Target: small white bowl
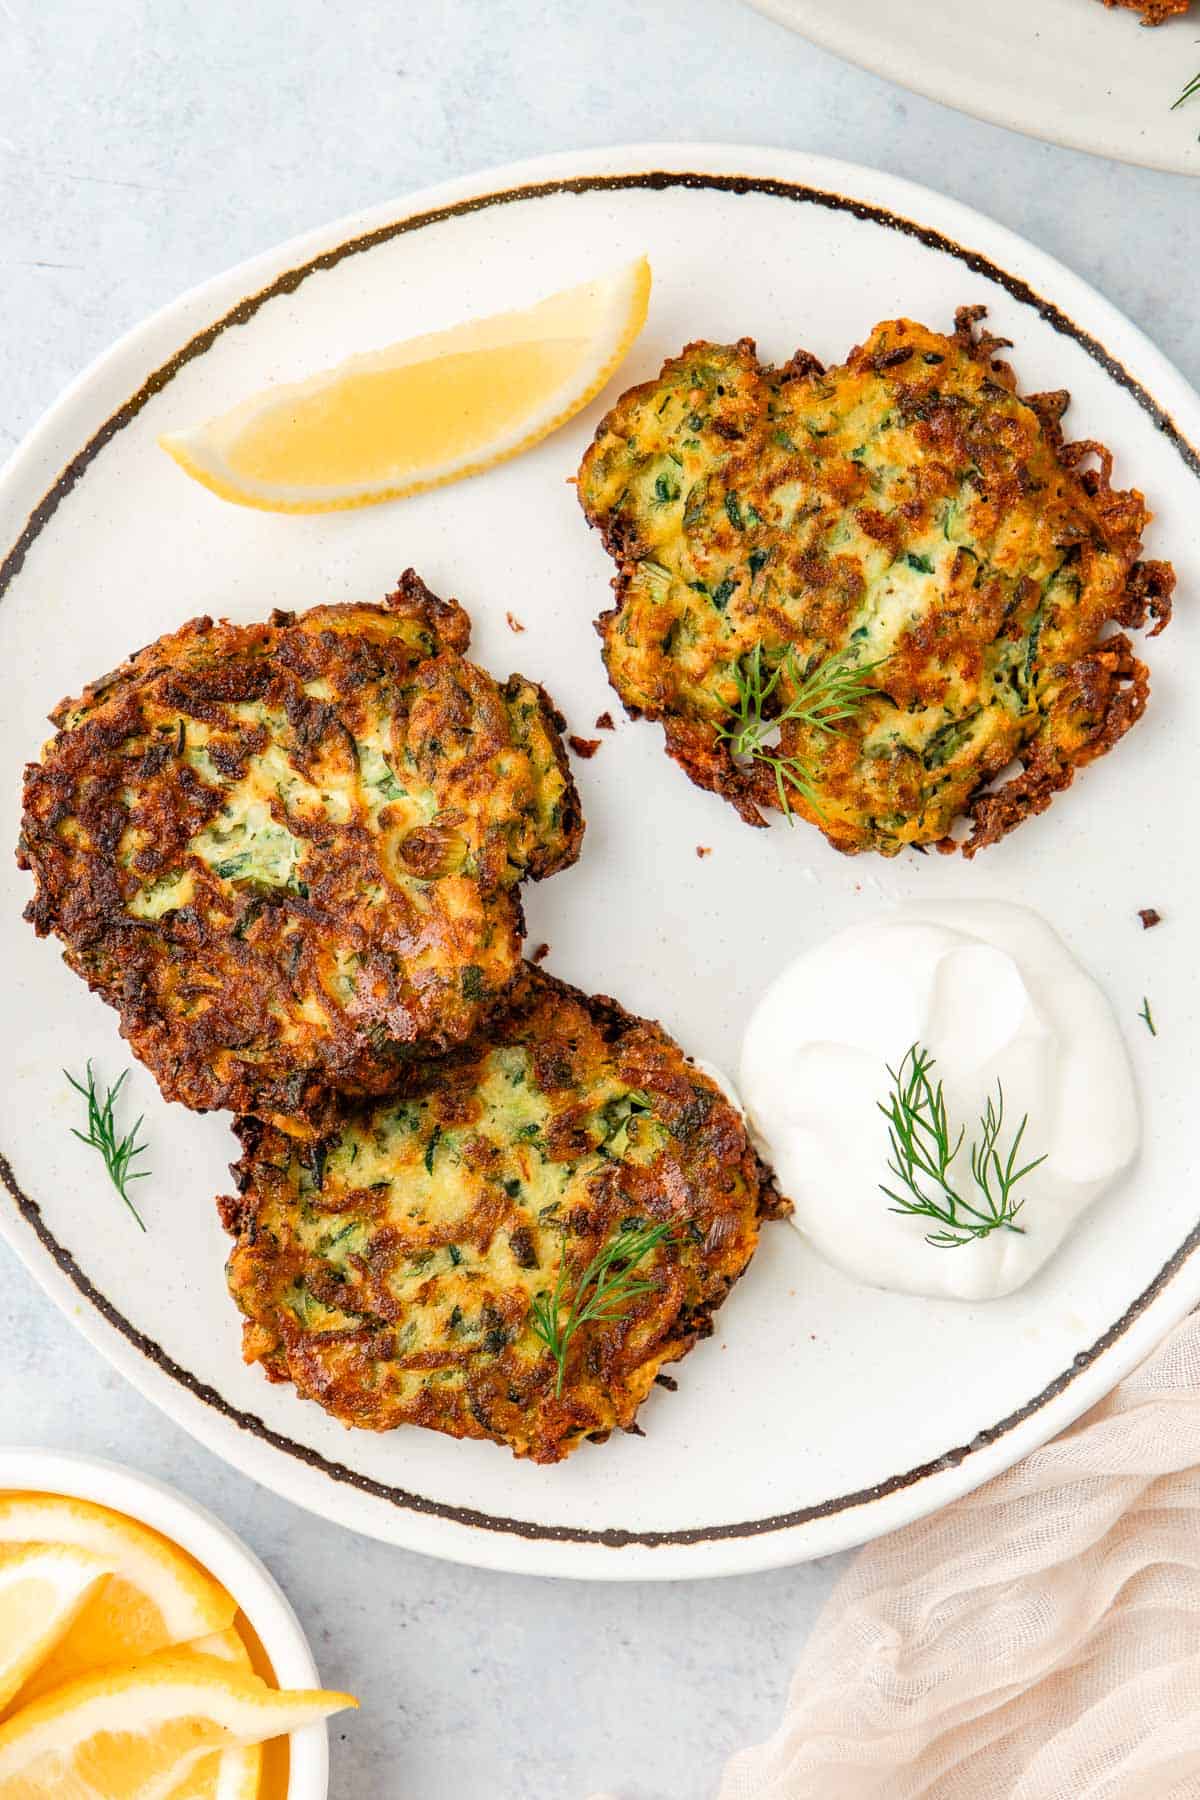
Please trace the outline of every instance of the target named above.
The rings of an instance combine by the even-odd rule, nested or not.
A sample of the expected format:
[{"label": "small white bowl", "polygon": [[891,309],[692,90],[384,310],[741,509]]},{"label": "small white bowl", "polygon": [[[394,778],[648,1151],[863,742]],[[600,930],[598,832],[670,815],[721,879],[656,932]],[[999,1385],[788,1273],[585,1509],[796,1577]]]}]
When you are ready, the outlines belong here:
[{"label": "small white bowl", "polygon": [[[306,1689],[320,1686],[318,1671],[302,1627],[287,1597],[258,1557],[220,1520],[195,1502],[158,1481],[100,1459],[34,1448],[0,1449],[0,1490],[22,1490],[65,1495],[95,1502],[148,1525],[184,1549],[228,1590],[257,1633],[281,1688]],[[328,1734],[324,1720],[293,1733],[289,1740],[290,1770],[287,1800],[328,1800]]]}]

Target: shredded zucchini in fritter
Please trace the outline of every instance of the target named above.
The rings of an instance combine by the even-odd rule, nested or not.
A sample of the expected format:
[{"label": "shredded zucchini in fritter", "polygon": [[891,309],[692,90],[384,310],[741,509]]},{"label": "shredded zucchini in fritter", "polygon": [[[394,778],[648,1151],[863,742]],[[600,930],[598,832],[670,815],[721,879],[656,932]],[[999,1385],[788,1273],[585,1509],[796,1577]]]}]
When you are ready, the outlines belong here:
[{"label": "shredded zucchini in fritter", "polygon": [[[826,371],[803,353],[778,370],[759,365],[753,343],[691,345],[652,381],[625,394],[602,424],[579,472],[580,501],[618,563],[616,606],[599,621],[610,679],[630,712],[663,721],[669,750],[695,782],[727,796],[752,825],[771,807],[809,818],[839,850],[895,853],[906,844],[947,846],[958,820],[972,820],[968,855],[1043,806],[1141,714],[1148,673],[1110,623],[1164,625],[1174,578],[1168,565],[1138,563],[1147,512],[1140,494],[1111,488],[1107,453],[1095,445],[1064,446],[1059,425],[1066,394],[1019,397],[996,340],[974,334],[980,309],[965,309],[951,338],[904,319],[880,325],[843,366]],[[803,703],[807,693],[841,687],[838,713]],[[985,790],[1017,758],[1024,773],[994,794]],[[770,705],[747,721],[747,691],[756,685]],[[1089,453],[1101,466],[1080,473]]]}]

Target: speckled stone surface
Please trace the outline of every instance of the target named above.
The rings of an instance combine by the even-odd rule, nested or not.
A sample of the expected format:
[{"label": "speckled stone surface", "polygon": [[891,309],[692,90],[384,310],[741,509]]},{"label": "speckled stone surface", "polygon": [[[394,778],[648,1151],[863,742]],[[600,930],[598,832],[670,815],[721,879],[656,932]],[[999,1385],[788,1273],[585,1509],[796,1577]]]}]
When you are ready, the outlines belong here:
[{"label": "speckled stone surface", "polygon": [[[1018,138],[902,93],[813,49],[731,0],[614,0],[590,11],[562,0],[442,0],[336,8],[317,0],[207,0],[0,0],[0,456],[8,452],[67,381],[119,334],[188,286],[301,229],[442,178],[544,151],[655,138],[774,143],[880,165],[977,205],[1075,267],[1132,316],[1194,381],[1200,380],[1200,318],[1194,292],[1200,189],[1185,179],[1138,171]],[[725,1755],[773,1728],[794,1660],[835,1573],[835,1562],[710,1584],[599,1587],[502,1576],[441,1564],[355,1538],[274,1498],[197,1447],[106,1367],[0,1248],[0,1439],[104,1454],[178,1484],[242,1532],[285,1586],[311,1635],[325,1679],[362,1696],[362,1713],[332,1726],[332,1794],[342,1800],[576,1800],[604,1788],[627,1800],[699,1800],[713,1793]]]}]

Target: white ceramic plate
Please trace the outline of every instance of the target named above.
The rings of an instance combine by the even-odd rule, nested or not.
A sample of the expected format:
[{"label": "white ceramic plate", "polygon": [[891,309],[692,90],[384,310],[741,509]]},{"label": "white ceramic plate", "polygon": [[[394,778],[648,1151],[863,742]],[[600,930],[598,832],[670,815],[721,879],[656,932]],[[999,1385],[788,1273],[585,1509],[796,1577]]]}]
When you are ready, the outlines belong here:
[{"label": "white ceramic plate", "polygon": [[[974,894],[1030,901],[1046,913],[1104,984],[1128,1033],[1143,1091],[1147,1146],[1139,1167],[1027,1290],[986,1307],[927,1302],[861,1288],[818,1261],[787,1225],[768,1230],[759,1258],[719,1316],[717,1336],[681,1365],[679,1393],[656,1392],[642,1413],[646,1438],[620,1437],[550,1470],[421,1431],[353,1434],[240,1363],[238,1321],[223,1289],[224,1240],[212,1206],[235,1146],[224,1120],[165,1105],[136,1066],[128,1101],[145,1112],[154,1177],[138,1190],[150,1231],[138,1234],[90,1153],[69,1134],[78,1106],[59,1069],[91,1057],[109,1078],[129,1062],[114,1020],[19,919],[31,885],[6,861],[0,905],[9,1054],[0,1117],[12,1201],[0,1208],[3,1229],[38,1278],[98,1347],[174,1417],[242,1470],[340,1523],[436,1554],[517,1570],[606,1578],[716,1574],[784,1563],[849,1545],[923,1514],[995,1473],[1095,1401],[1200,1295],[1192,1157],[1199,976],[1189,941],[1197,874],[1193,835],[1179,815],[1200,774],[1189,677],[1197,656],[1199,402],[1157,352],[1101,298],[1033,248],[965,209],[883,175],[777,151],[652,146],[543,161],[460,182],[317,232],[216,280],[143,325],[86,374],[36,429],[0,482],[1,658],[8,673],[0,750],[5,779],[0,842],[16,841],[19,766],[41,743],[50,704],[164,629],[206,609],[244,620],[315,601],[379,597],[409,562],[475,616],[474,654],[502,675],[516,666],[545,682],[579,732],[614,705],[591,624],[608,602],[609,565],[566,483],[607,402],[691,337],[753,335],[773,359],[802,343],[830,360],[897,311],[948,326],[956,304],[985,302],[1029,389],[1071,388],[1071,431],[1115,445],[1118,478],[1136,478],[1159,512],[1147,549],[1175,555],[1184,603],[1168,635],[1151,646],[1156,699],[1144,724],[1049,811],[970,865],[949,858],[842,859],[809,829],[752,831],[667,761],[658,728],[626,722],[578,772],[589,828],[580,865],[527,894],[531,942],[549,941],[554,972],[665,1021],[691,1051],[731,1068],[750,1003],[785,956],[903,896]],[[293,376],[360,348],[541,295],[646,249],[656,275],[649,323],[617,382],[587,413],[529,455],[468,483],[368,511],[290,519],[226,506],[187,480],[155,446],[156,434],[217,412],[265,380]],[[1136,1016],[1143,992],[1159,1007],[1161,1036],[1152,1041]],[[1150,904],[1168,921],[1144,935],[1135,910]]]},{"label": "white ceramic plate", "polygon": [[[182,1548],[221,1583],[253,1626],[281,1688],[308,1689],[320,1686],[320,1678],[304,1631],[288,1599],[257,1555],[218,1518],[185,1495],[155,1480],[104,1460],[30,1447],[0,1449],[0,1489],[65,1495],[94,1502],[146,1524]],[[328,1793],[328,1727],[322,1720],[290,1734],[287,1800],[325,1800]]]},{"label": "white ceramic plate", "polygon": [[1105,10],[1096,0],[1007,0],[991,7],[949,0],[749,0],[759,10],[846,59],[928,97],[988,121],[1074,148],[1172,172],[1200,174],[1200,98],[1174,111],[1171,106],[1200,67],[1200,9],[1153,29],[1142,28],[1137,13]]}]

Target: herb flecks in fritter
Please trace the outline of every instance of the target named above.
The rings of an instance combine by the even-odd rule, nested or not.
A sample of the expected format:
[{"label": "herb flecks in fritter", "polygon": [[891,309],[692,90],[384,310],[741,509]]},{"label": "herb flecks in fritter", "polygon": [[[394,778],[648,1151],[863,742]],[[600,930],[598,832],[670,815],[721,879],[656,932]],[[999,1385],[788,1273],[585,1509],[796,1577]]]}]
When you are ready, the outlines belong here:
[{"label": "herb flecks in fritter", "polygon": [[[1063,444],[1064,392],[1020,398],[997,340],[975,330],[983,309],[967,308],[951,338],[904,319],[880,325],[843,366],[826,371],[804,352],[778,370],[759,365],[753,343],[691,345],[652,381],[626,393],[602,423],[579,471],[580,501],[618,565],[615,607],[598,621],[609,675],[629,714],[662,721],[669,751],[696,783],[727,797],[750,824],[763,825],[763,809],[793,810],[818,825],[837,849],[894,854],[907,843],[951,848],[955,822],[968,819],[967,856],[1047,806],[1080,767],[1110,747],[1143,712],[1149,675],[1117,625],[1166,624],[1175,575],[1168,564],[1138,561],[1148,513],[1140,493],[1112,488],[1110,454],[1095,443]],[[750,745],[736,732],[751,677],[765,703]],[[805,691],[834,679],[845,700],[836,715],[803,704]],[[1022,772],[989,792],[1014,759]]]},{"label": "herb flecks in fritter", "polygon": [[518,1456],[556,1462],[585,1440],[630,1427],[659,1370],[711,1332],[711,1314],[753,1256],[762,1217],[787,1209],[752,1149],[740,1114],[660,1028],[529,968],[510,1012],[491,1026],[490,1041],[408,1074],[402,1090],[390,1099],[348,1106],[336,1130],[308,1146],[276,1129],[243,1121],[239,1197],[221,1201],[222,1217],[237,1241],[228,1268],[231,1291],[244,1315],[244,1355],[348,1424],[383,1430],[409,1423],[509,1445]]},{"label": "herb flecks in fritter", "polygon": [[554,707],[538,686],[516,675],[503,686],[465,658],[470,622],[459,604],[436,599],[410,570],[384,605],[333,605],[248,626],[194,620],[54,712],[58,734],[27,773],[20,859],[38,881],[27,915],[39,933],[57,932],[69,964],[120,1011],[123,1033],[171,1100],[320,1121],[335,1091],[386,1092],[406,1058],[462,1043],[503,1001],[520,965],[522,922],[517,883],[553,873],[575,860],[583,826]]}]

